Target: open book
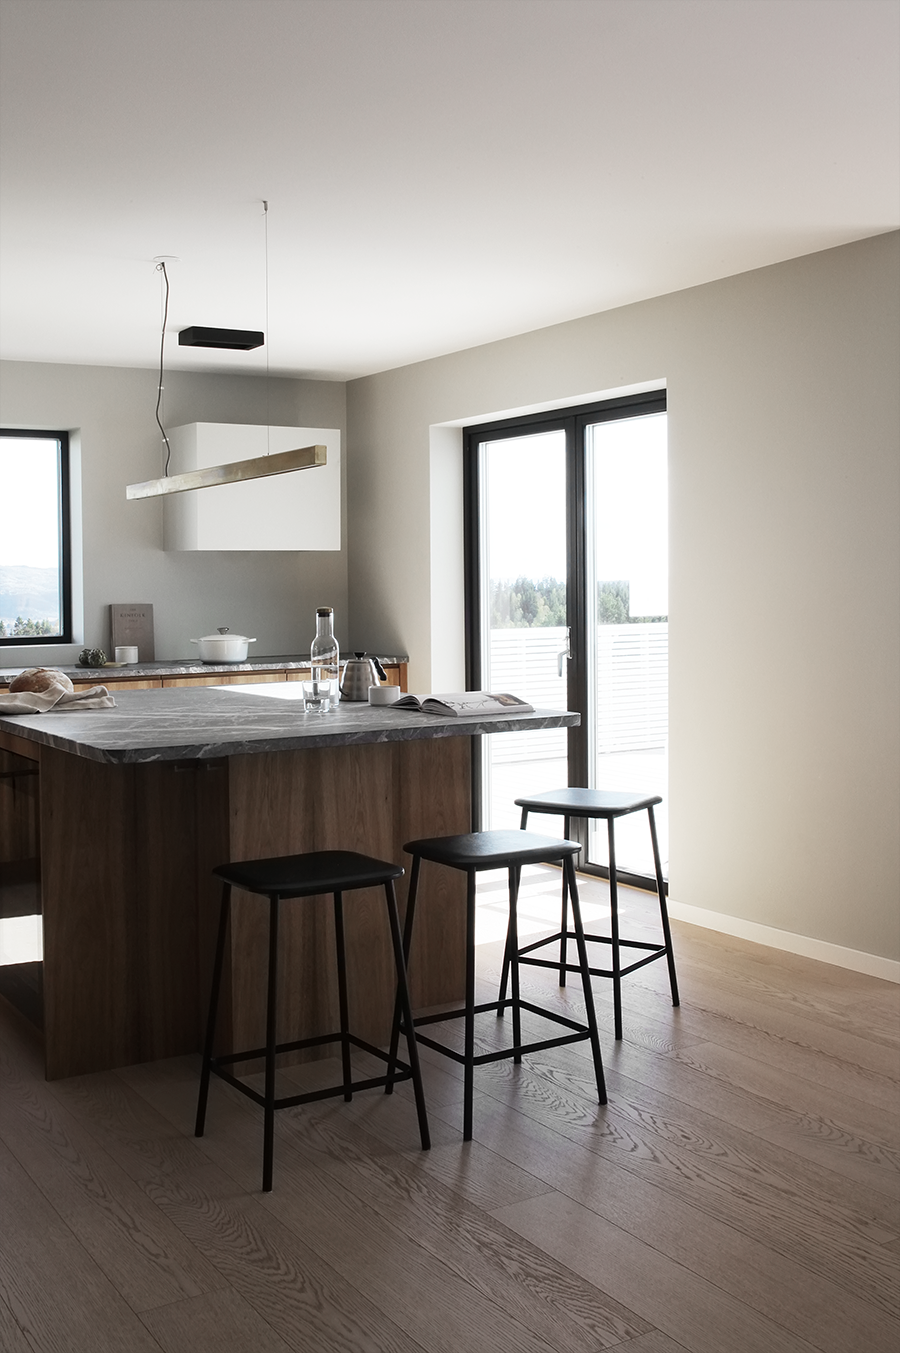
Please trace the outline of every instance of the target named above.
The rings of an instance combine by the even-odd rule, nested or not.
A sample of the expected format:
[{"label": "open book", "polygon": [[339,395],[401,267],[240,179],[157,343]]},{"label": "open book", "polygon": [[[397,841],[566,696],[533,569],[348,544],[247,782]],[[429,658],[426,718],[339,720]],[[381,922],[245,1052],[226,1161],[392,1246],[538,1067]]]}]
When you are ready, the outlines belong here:
[{"label": "open book", "polygon": [[473,717],[498,716],[513,713],[533,713],[533,706],[512,694],[493,694],[481,691],[435,695],[405,694],[387,708],[397,709],[416,709],[423,712],[449,717]]}]

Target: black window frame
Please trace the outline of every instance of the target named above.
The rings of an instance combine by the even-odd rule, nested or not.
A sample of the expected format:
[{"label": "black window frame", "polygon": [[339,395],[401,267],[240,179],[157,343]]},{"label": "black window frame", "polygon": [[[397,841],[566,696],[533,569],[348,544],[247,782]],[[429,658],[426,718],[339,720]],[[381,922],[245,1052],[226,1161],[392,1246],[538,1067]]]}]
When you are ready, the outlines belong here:
[{"label": "black window frame", "polygon": [[57,442],[60,572],[60,628],[58,633],[33,636],[0,636],[0,648],[69,644],[73,642],[72,587],[70,467],[70,433],[66,430],[15,428],[2,427],[0,431],[0,438],[43,439]]},{"label": "black window frame", "polygon": [[[584,578],[587,511],[585,488],[586,464],[585,428],[594,424],[667,411],[667,389],[660,386],[648,391],[466,426],[463,431],[464,551],[466,662],[466,688],[477,689],[481,679],[481,578],[479,509],[481,488],[479,479],[478,448],[482,442],[525,436],[543,431],[564,431],[566,439],[567,589],[567,612],[572,660],[568,684],[568,708],[582,713],[581,727],[567,729],[569,782],[573,786],[588,784],[587,698],[588,694],[587,649]],[[472,830],[480,830],[483,820],[481,776],[482,738],[473,739],[477,751],[472,760]],[[656,889],[655,879],[618,870],[616,875],[622,883],[652,891]],[[578,819],[572,823],[572,837],[587,847],[587,822]],[[585,857],[578,869],[608,879],[608,866],[587,863]]]}]

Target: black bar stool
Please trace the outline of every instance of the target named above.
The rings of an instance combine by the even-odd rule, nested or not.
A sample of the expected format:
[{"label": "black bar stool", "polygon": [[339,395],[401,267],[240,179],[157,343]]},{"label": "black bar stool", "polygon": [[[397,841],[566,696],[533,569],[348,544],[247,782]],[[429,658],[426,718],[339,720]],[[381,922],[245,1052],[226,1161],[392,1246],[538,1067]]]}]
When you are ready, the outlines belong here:
[{"label": "black bar stool", "polygon": [[[422,1034],[418,1041],[464,1066],[464,1140],[471,1140],[473,1124],[473,1073],[476,1066],[511,1057],[519,1064],[523,1053],[535,1052],[590,1039],[599,1101],[605,1105],[607,1097],[573,862],[581,847],[575,842],[521,831],[489,831],[412,841],[403,847],[413,858],[404,933],[404,954],[409,955],[422,859],[465,871],[467,878],[466,970],[464,1007],[450,1012],[417,1017],[415,1027],[465,1017],[464,1050],[462,1054]],[[523,864],[561,861],[568,884],[580,960],[587,1024],[582,1023],[520,999],[518,975],[516,911],[519,875]],[[511,960],[512,1000],[475,1005],[475,917],[476,875],[479,871],[504,867],[509,871],[510,921],[505,963]],[[492,1011],[501,1014],[505,1004],[512,1004],[513,1046],[476,1056],[474,1052],[474,1014]],[[524,1009],[572,1030],[566,1035],[522,1045],[520,1011]],[[408,1019],[397,1003],[390,1056],[395,1057],[401,1028],[409,1029]]]},{"label": "black bar stool", "polygon": [[[622,1039],[621,977],[665,956],[667,962],[673,1007],[680,1005],[665,892],[653,806],[662,802],[662,797],[569,787],[514,800],[522,808],[521,829],[526,830],[529,812],[563,815],[564,819],[564,836],[569,837],[572,818],[606,819],[608,832],[611,932],[609,936],[585,934],[586,941],[611,945],[611,969],[589,968],[591,975],[613,978],[615,1038]],[[664,944],[655,944],[620,938],[619,928],[614,823],[615,819],[643,810],[648,813]],[[567,963],[567,941],[572,935],[568,928],[567,878],[564,871],[562,885],[562,906],[560,932],[519,949],[519,961],[536,966],[559,968],[559,985],[565,985],[567,971],[579,971],[578,967]],[[558,962],[529,956],[533,951],[558,941],[560,945]],[[619,951],[623,948],[647,951],[646,956],[623,968]],[[501,999],[505,999],[509,964],[505,958],[501,982]]]},{"label": "black bar stool", "polygon": [[[263,1192],[272,1189],[274,1129],[275,1110],[342,1094],[348,1102],[354,1091],[384,1086],[390,1090],[395,1080],[413,1080],[422,1148],[429,1149],[430,1140],[394,890],[394,880],[404,875],[404,868],[350,851],[326,851],[227,864],[212,870],[223,882],[220,916],[202,1068],[195,1135],[203,1136],[210,1074],[216,1074],[264,1108]],[[340,1023],[340,1031],[284,1043],[276,1042],[278,926],[280,902],[333,892]],[[349,1032],[342,893],[380,885],[384,887],[397,975],[396,1005],[403,1015],[408,1047],[408,1064],[398,1061],[396,1039],[389,1055]],[[269,931],[266,1046],[216,1057],[212,1055],[232,887],[269,898]],[[341,1043],[343,1079],[339,1086],[275,1099],[275,1059],[277,1054],[333,1042]],[[265,1090],[262,1095],[223,1068],[237,1061],[265,1057]],[[353,1081],[351,1072],[350,1051],[351,1044],[388,1063],[386,1075]]]}]

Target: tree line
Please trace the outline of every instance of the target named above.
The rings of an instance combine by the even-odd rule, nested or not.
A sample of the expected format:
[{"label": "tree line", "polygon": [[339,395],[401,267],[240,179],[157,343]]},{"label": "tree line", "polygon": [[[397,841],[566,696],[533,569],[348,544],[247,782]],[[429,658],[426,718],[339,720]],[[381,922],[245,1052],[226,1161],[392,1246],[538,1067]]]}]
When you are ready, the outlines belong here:
[{"label": "tree line", "polygon": [[8,627],[5,621],[0,620],[0,637],[30,637],[54,635],[58,633],[58,624],[49,620],[35,620],[18,616]]},{"label": "tree line", "polygon": [[[567,625],[566,583],[550,577],[534,581],[522,576],[512,582],[504,580],[491,582],[491,629],[533,627],[563,627]],[[633,617],[629,614],[630,583],[626,580],[598,582],[596,618],[598,624],[625,624],[667,620],[667,616]]]}]

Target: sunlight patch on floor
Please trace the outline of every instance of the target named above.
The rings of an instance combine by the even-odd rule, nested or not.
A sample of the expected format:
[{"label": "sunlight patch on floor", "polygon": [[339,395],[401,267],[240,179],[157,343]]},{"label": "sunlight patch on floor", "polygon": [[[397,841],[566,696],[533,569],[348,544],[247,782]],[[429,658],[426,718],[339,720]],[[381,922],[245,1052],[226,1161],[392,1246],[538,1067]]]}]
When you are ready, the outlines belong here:
[{"label": "sunlight patch on floor", "polygon": [[[561,898],[561,870],[552,867],[539,865],[524,868],[520,884],[518,908],[518,929],[520,937],[537,935],[543,931],[550,932],[559,929]],[[476,945],[502,940],[506,934],[508,918],[508,881],[506,870],[486,871],[478,876],[476,915]],[[578,875],[578,885],[583,919],[586,929],[609,922],[608,885],[605,881]],[[627,902],[620,891],[619,916],[627,916]]]}]

